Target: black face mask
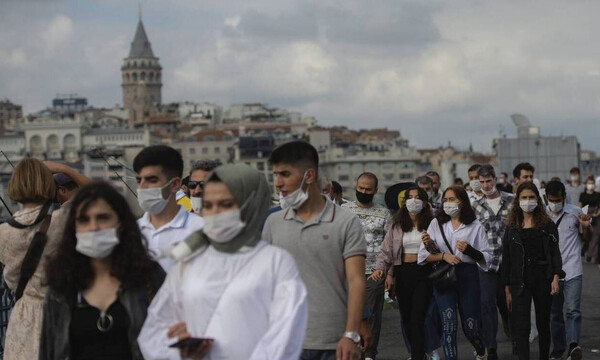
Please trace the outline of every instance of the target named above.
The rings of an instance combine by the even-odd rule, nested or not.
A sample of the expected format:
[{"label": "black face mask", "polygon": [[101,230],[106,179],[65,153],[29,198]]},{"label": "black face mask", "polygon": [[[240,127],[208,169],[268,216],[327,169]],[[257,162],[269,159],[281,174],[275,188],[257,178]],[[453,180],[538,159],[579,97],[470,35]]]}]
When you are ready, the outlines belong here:
[{"label": "black face mask", "polygon": [[373,200],[373,198],[375,194],[368,194],[357,191],[356,192],[356,197],[359,202],[363,204],[370,204]]}]

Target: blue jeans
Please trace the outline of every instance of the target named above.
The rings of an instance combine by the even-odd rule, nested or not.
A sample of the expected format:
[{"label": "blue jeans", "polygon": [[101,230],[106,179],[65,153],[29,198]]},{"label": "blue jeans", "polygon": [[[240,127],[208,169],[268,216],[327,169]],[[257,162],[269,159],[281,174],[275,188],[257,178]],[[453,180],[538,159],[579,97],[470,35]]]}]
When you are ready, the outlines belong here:
[{"label": "blue jeans", "polygon": [[434,297],[439,309],[442,325],[442,343],[444,350],[446,360],[454,360],[458,359],[457,341],[458,319],[457,309],[460,314],[463,331],[466,337],[473,346],[479,355],[485,354],[485,347],[482,340],[481,331],[481,305],[480,296],[473,296],[480,293],[479,273],[477,265],[463,263],[456,266],[457,285],[456,290],[445,293],[439,293],[434,287]]},{"label": "blue jeans", "polygon": [[[497,343],[498,315],[497,307],[501,311],[502,315],[508,317],[504,292],[504,286],[502,286],[499,273],[493,272],[487,272],[479,269],[479,276],[481,292],[481,305],[482,327],[482,333],[484,344],[487,349],[497,349]],[[502,321],[509,321],[507,319]]]},{"label": "blue jeans", "polygon": [[[578,343],[580,338],[581,328],[581,310],[582,284],[582,277],[581,275],[567,281],[560,281],[560,293],[553,298],[551,313],[551,332],[554,345],[553,350],[557,352],[564,352],[571,343]],[[566,325],[563,313],[563,308],[566,303]]]}]

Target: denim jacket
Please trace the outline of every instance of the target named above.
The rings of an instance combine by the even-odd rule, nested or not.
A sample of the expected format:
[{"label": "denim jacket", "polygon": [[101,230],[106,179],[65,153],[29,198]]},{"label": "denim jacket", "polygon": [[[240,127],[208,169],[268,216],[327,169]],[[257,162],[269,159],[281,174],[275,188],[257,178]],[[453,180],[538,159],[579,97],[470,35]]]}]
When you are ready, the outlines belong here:
[{"label": "denim jacket", "polygon": [[[72,312],[76,302],[76,292],[69,296],[49,289],[44,304],[44,312],[38,360],[70,360],[71,352],[69,338],[69,331]],[[128,334],[132,355],[134,360],[144,360],[137,342],[137,338],[146,318],[148,306],[165,279],[165,273],[157,263],[152,273],[148,275],[148,283],[144,285],[138,284],[122,284],[117,293],[118,300],[128,312],[130,324]]]},{"label": "denim jacket", "polygon": [[[502,242],[503,246],[502,279],[505,286],[510,286],[510,290],[513,295],[519,295],[524,287],[525,255],[521,229],[513,228],[507,228]],[[542,237],[543,245],[545,256],[548,262],[546,269],[546,277],[551,280],[554,275],[559,275],[559,278],[564,278],[565,275],[562,269],[562,260],[558,244],[559,239],[557,227],[552,221],[541,230],[546,235]]]}]

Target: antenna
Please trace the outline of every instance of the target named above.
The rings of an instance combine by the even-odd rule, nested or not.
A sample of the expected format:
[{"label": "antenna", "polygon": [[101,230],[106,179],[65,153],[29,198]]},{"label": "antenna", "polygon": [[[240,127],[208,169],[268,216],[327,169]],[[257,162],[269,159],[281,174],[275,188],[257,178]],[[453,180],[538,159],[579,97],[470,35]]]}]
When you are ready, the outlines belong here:
[{"label": "antenna", "polygon": [[141,22],[142,16],[142,9],[141,0],[138,4],[138,11],[139,19]]}]

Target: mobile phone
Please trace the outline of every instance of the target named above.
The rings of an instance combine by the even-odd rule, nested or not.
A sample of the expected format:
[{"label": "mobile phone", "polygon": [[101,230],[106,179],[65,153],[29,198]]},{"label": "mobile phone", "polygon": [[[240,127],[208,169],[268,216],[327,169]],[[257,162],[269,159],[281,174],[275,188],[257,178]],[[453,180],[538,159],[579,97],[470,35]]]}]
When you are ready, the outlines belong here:
[{"label": "mobile phone", "polygon": [[197,338],[191,337],[179,341],[169,346],[171,348],[184,348],[188,347],[191,348],[199,346],[204,342],[211,341],[214,339],[210,338]]}]

